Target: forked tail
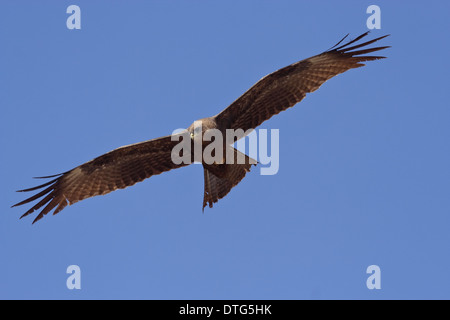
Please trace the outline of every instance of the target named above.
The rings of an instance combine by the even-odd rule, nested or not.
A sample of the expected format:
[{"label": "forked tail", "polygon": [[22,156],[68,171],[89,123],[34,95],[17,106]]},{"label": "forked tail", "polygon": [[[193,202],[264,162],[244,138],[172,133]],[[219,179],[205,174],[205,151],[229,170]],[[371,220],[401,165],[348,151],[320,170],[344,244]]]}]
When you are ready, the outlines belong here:
[{"label": "forked tail", "polygon": [[233,149],[234,160],[229,159],[223,164],[214,164],[210,165],[203,163],[204,171],[204,190],[203,211],[207,204],[212,208],[214,203],[218,202],[218,200],[226,196],[231,190],[235,186],[245,177],[246,173],[250,171],[252,165],[256,165],[257,161],[242,153],[230,146],[229,148]]}]

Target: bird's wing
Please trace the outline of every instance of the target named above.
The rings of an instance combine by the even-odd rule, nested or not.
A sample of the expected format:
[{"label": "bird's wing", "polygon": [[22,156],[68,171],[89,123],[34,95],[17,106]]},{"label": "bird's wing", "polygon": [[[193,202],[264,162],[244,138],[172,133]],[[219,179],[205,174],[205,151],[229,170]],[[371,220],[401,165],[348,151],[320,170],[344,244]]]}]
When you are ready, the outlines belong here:
[{"label": "bird's wing", "polygon": [[62,174],[40,178],[55,178],[47,183],[29,189],[19,190],[19,192],[26,192],[45,188],[44,190],[25,200],[14,205],[13,207],[25,204],[42,197],[42,199],[24,214],[21,218],[46,205],[33,222],[37,221],[53,209],[56,208],[53,214],[60,212],[66,206],[90,197],[106,194],[115,190],[125,188],[152,176],[186,165],[182,163],[177,165],[172,161],[171,154],[173,147],[179,143],[179,138],[173,139],[169,136],[163,137],[139,143],[121,147],[96,158]]},{"label": "bird's wing", "polygon": [[249,129],[253,129],[276,114],[293,106],[304,98],[306,94],[316,90],[329,79],[350,69],[365,66],[362,62],[385,58],[380,56],[363,55],[390,47],[389,46],[370,48],[362,48],[388,36],[386,35],[357,45],[349,46],[367,35],[367,32],[343,45],[337,47],[346,37],[330,49],[320,54],[287,66],[264,77],[229,106],[216,116],[216,121],[226,128],[237,130],[241,128],[244,132]]}]

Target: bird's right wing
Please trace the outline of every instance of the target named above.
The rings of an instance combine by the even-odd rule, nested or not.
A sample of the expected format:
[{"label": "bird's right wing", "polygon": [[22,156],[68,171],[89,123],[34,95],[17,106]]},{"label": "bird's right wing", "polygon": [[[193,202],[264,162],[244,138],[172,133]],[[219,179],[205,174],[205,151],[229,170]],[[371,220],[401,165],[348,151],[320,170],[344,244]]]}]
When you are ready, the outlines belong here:
[{"label": "bird's right wing", "polygon": [[45,189],[31,197],[12,206],[19,206],[43,197],[40,201],[25,213],[21,218],[30,214],[45,205],[44,209],[40,212],[33,222],[37,221],[53,209],[56,208],[53,214],[60,212],[66,206],[90,197],[106,194],[115,190],[125,188],[152,176],[187,165],[182,163],[176,165],[172,160],[172,150],[179,142],[179,138],[173,139],[171,135],[159,138],[121,147],[96,158],[62,174],[41,178],[56,178],[46,183],[29,189],[19,190],[19,192],[26,192],[45,188]]}]

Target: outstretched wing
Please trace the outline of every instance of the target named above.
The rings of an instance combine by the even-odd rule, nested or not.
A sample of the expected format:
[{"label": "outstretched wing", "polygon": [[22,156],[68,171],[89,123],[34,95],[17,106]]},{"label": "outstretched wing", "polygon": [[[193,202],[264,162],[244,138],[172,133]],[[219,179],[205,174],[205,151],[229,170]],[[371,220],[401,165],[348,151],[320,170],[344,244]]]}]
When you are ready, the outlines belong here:
[{"label": "outstretched wing", "polygon": [[293,106],[304,98],[306,94],[316,90],[329,79],[350,69],[364,66],[363,62],[386,58],[381,56],[369,56],[365,54],[384,49],[390,46],[360,49],[386,37],[387,35],[353,46],[349,46],[364,37],[370,32],[366,32],[355,39],[343,45],[337,47],[347,36],[332,48],[320,54],[287,66],[264,77],[228,107],[216,116],[216,121],[223,126],[230,129],[241,129],[245,131],[255,128],[276,114]]},{"label": "outstretched wing", "polygon": [[121,147],[96,158],[62,174],[40,178],[56,178],[46,183],[29,189],[19,190],[19,192],[26,192],[45,188],[44,190],[25,200],[14,205],[13,207],[21,205],[43,197],[40,201],[25,213],[21,218],[45,206],[32,223],[39,220],[50,211],[55,208],[54,214],[58,213],[68,205],[90,197],[106,194],[115,190],[125,188],[152,176],[186,165],[186,164],[176,164],[172,161],[171,154],[173,147],[179,143],[178,139],[172,140],[170,136],[159,138],[135,144]]}]

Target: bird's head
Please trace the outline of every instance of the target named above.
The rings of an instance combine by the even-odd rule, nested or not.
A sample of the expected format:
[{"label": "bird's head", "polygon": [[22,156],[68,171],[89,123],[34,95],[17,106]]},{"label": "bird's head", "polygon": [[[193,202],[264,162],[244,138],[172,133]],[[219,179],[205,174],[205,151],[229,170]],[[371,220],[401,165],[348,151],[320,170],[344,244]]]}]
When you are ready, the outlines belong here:
[{"label": "bird's head", "polygon": [[214,119],[210,118],[205,118],[203,119],[197,120],[192,123],[190,127],[187,129],[190,134],[191,140],[198,139],[201,141],[203,137],[207,130],[213,129],[217,129],[216,123]]},{"label": "bird's head", "polygon": [[202,121],[195,121],[188,129],[191,139],[194,140],[194,138],[199,137],[201,138],[203,131]]}]

